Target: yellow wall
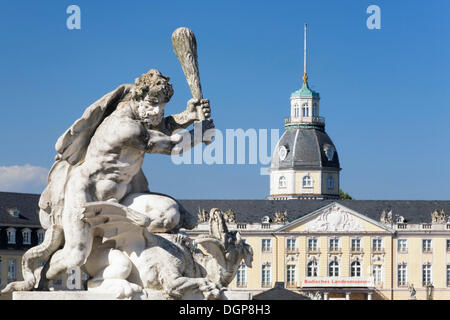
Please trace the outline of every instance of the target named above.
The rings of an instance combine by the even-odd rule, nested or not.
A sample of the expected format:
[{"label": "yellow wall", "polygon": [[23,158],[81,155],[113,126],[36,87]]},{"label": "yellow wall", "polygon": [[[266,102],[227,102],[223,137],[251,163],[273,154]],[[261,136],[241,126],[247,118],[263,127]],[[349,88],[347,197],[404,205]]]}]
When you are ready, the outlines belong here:
[{"label": "yellow wall", "polygon": [[[372,299],[407,299],[411,296],[407,286],[397,286],[397,268],[399,263],[406,263],[408,267],[407,283],[414,285],[417,299],[426,299],[426,289],[422,284],[422,265],[428,262],[432,264],[433,300],[450,299],[450,287],[447,287],[447,264],[450,264],[450,254],[447,250],[446,242],[450,237],[450,230],[419,232],[394,231],[366,218],[352,214],[352,218],[359,222],[363,230],[348,232],[307,232],[306,224],[316,218],[317,214],[305,219],[301,220],[280,231],[275,230],[254,232],[240,230],[242,235],[253,248],[254,252],[253,268],[248,270],[247,278],[248,282],[247,290],[257,293],[269,289],[261,287],[261,264],[271,261],[272,267],[272,285],[277,281],[286,282],[286,269],[288,264],[296,265],[296,286],[289,289],[301,292],[301,282],[306,276],[306,269],[307,263],[311,257],[317,257],[319,265],[319,277],[327,277],[329,260],[336,256],[340,262],[340,277],[350,277],[350,265],[354,257],[358,257],[362,265],[362,278],[368,278],[372,276],[372,265],[377,264],[383,265],[383,274],[382,283],[376,284]],[[337,254],[328,252],[329,238],[334,236],[338,237],[341,251]],[[308,254],[307,241],[308,237],[316,237],[320,254]],[[351,253],[351,240],[354,236],[361,239],[362,254]],[[296,238],[297,253],[287,253],[286,248],[286,242],[288,238]],[[261,253],[261,240],[263,239],[272,239],[272,251],[268,253]],[[377,253],[372,251],[372,239],[378,237],[382,239],[382,251]],[[432,239],[432,253],[422,253],[422,239]],[[397,239],[407,239],[408,245],[407,252],[399,252],[397,246]],[[361,299],[364,295],[355,293],[350,297],[354,299]],[[231,287],[235,289],[235,279]],[[293,260],[288,261],[292,256]]]}]

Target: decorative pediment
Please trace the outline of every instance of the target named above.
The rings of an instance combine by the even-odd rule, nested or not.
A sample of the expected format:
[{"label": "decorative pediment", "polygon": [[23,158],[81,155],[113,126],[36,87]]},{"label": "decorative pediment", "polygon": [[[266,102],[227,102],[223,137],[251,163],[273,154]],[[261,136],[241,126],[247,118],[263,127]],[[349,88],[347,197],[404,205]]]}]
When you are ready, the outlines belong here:
[{"label": "decorative pediment", "polygon": [[343,207],[335,204],[323,210],[317,217],[310,221],[306,225],[306,231],[314,232],[321,231],[365,231],[361,223],[353,217],[354,216]]},{"label": "decorative pediment", "polygon": [[325,206],[299,218],[286,224],[278,229],[276,231],[291,232],[373,232],[387,232],[391,233],[396,232],[387,225],[386,225],[374,220],[365,215],[360,213],[337,202],[334,202]]}]

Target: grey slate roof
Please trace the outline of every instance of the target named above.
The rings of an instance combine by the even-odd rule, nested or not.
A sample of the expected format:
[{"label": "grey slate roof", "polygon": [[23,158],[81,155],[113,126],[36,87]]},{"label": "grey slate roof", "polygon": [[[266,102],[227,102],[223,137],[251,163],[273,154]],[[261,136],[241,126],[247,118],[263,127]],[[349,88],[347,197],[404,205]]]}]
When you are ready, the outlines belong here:
[{"label": "grey slate roof", "polygon": [[[38,213],[38,203],[40,195],[34,194],[17,193],[5,192],[0,192],[0,225],[23,226],[34,226],[39,227],[40,225]],[[8,210],[15,208],[19,210],[19,217],[14,217],[9,214]]]},{"label": "grey slate roof", "polygon": [[337,151],[334,154],[334,156],[330,162],[324,153],[324,145],[329,143],[336,151],[336,149],[332,141],[326,132],[313,128],[303,128],[299,129],[287,129],[279,140],[278,146],[286,146],[289,151],[285,159],[280,161],[278,154],[278,150],[275,150],[272,159],[271,168],[276,169],[290,169],[321,168],[323,167],[340,169],[340,166]]},{"label": "grey slate roof", "polygon": [[232,209],[236,216],[236,221],[245,223],[260,222],[262,217],[267,216],[273,218],[275,211],[288,211],[288,221],[290,222],[321,208],[333,202],[337,202],[347,207],[376,221],[379,221],[382,210],[392,211],[394,216],[397,214],[403,216],[408,223],[416,223],[431,222],[431,212],[436,209],[441,210],[443,209],[447,215],[450,215],[450,201],[436,200],[437,201],[415,200],[179,200],[185,209],[193,213],[197,213],[199,207],[208,210],[215,207],[224,210]]},{"label": "grey slate roof", "polygon": [[[212,208],[218,208],[224,211],[232,209],[236,216],[237,222],[250,223],[256,223],[260,222],[262,217],[267,216],[272,217],[276,211],[288,211],[288,221],[292,221],[306,215],[331,203],[337,202],[349,208],[374,220],[379,221],[382,210],[393,211],[394,216],[397,214],[402,216],[410,223],[422,223],[431,221],[431,212],[436,209],[443,210],[450,217],[450,201],[444,200],[429,201],[427,200],[177,200],[183,207],[194,214],[197,214],[199,208],[209,210]],[[0,192],[0,225],[8,225],[39,226],[38,209],[38,203],[40,195],[19,193]],[[20,216],[17,218],[12,217],[6,210],[16,208],[20,211]]]}]

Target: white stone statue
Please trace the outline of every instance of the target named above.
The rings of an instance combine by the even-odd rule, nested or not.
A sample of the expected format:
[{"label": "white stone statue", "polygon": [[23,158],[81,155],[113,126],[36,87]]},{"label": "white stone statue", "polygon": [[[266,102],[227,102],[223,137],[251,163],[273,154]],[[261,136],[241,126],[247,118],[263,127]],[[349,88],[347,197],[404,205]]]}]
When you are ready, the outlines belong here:
[{"label": "white stone statue", "polygon": [[[106,230],[110,228],[109,222],[96,228],[105,230],[103,237],[96,237],[97,244],[84,266],[85,271],[93,277],[88,282],[88,290],[95,292],[113,292],[120,298],[149,299],[221,299],[221,293],[233,279],[242,261],[250,268],[252,264],[253,254],[251,247],[242,240],[238,232],[229,232],[222,212],[215,208],[210,211],[210,234],[201,236],[196,239],[192,239],[180,233],[155,233],[149,232],[148,228],[142,228],[132,224],[124,225],[108,236]],[[99,205],[93,203],[87,207],[87,213],[94,217]],[[197,245],[201,246],[207,254],[198,249]],[[148,204],[142,203],[135,207],[140,207]]]},{"label": "white stone statue", "polygon": [[[211,237],[199,242],[220,256],[204,258],[184,244],[189,242],[186,237],[179,233],[179,229],[193,229],[197,224],[197,217],[188,212],[174,199],[166,195],[151,193],[141,167],[146,153],[170,154],[184,152],[198,143],[209,142],[211,135],[206,137],[207,130],[214,127],[210,114],[209,101],[199,95],[188,101],[186,110],[181,113],[164,117],[165,106],[174,94],[168,77],[162,75],[158,70],[153,69],[136,79],[135,84],[123,84],[88,107],[84,113],[57,141],[55,162],[49,173],[48,183],[39,201],[41,226],[47,231],[43,243],[28,250],[23,256],[22,271],[24,280],[8,284],[2,292],[46,289],[48,280],[55,279],[66,270],[79,266],[92,277],[89,288],[94,290],[112,290],[120,297],[134,297],[138,293],[154,290],[163,292],[162,298],[183,298],[185,293],[201,292],[205,298],[218,298],[220,291],[242,259],[247,259],[252,250],[236,235],[211,231],[212,235],[228,239],[230,243],[221,242],[222,247],[211,249]],[[202,139],[194,139],[194,129],[187,134],[176,133],[180,129],[185,129],[195,122],[202,125]],[[212,267],[217,264],[217,260],[221,264],[220,277],[216,279]],[[199,91],[198,67],[194,70],[198,75],[193,81]],[[37,267],[37,261],[47,260],[45,267]],[[185,54],[191,58],[192,45]],[[188,64],[196,62],[191,60],[181,62]],[[141,299],[149,296],[141,294]],[[220,219],[216,213],[214,219]]]},{"label": "white stone statue", "polygon": [[410,294],[409,300],[414,300],[418,299],[416,297],[416,291],[413,285],[408,283],[408,289],[410,293]]}]

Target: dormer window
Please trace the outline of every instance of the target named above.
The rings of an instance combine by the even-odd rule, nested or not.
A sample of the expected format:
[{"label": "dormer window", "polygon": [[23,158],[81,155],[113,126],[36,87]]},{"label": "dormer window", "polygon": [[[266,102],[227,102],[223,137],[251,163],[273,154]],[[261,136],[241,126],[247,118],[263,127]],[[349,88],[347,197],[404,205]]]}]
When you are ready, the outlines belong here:
[{"label": "dormer window", "polygon": [[13,217],[18,218],[20,214],[20,211],[16,208],[12,208],[8,210],[8,213]]},{"label": "dormer window", "polygon": [[267,224],[271,223],[271,220],[269,216],[265,216],[261,219],[261,223],[263,224]]},{"label": "dormer window", "polygon": [[311,177],[308,173],[308,175],[305,175],[302,180],[302,184],[303,188],[309,188],[313,187],[313,182]]},{"label": "dormer window", "polygon": [[23,244],[26,245],[32,244],[31,243],[31,230],[27,228],[26,228],[22,230]]},{"label": "dormer window", "polygon": [[8,244],[16,244],[16,229],[14,228],[9,228],[5,231],[7,231],[7,238]]},{"label": "dormer window", "polygon": [[281,176],[279,179],[279,188],[286,188],[286,178],[285,176]]}]

